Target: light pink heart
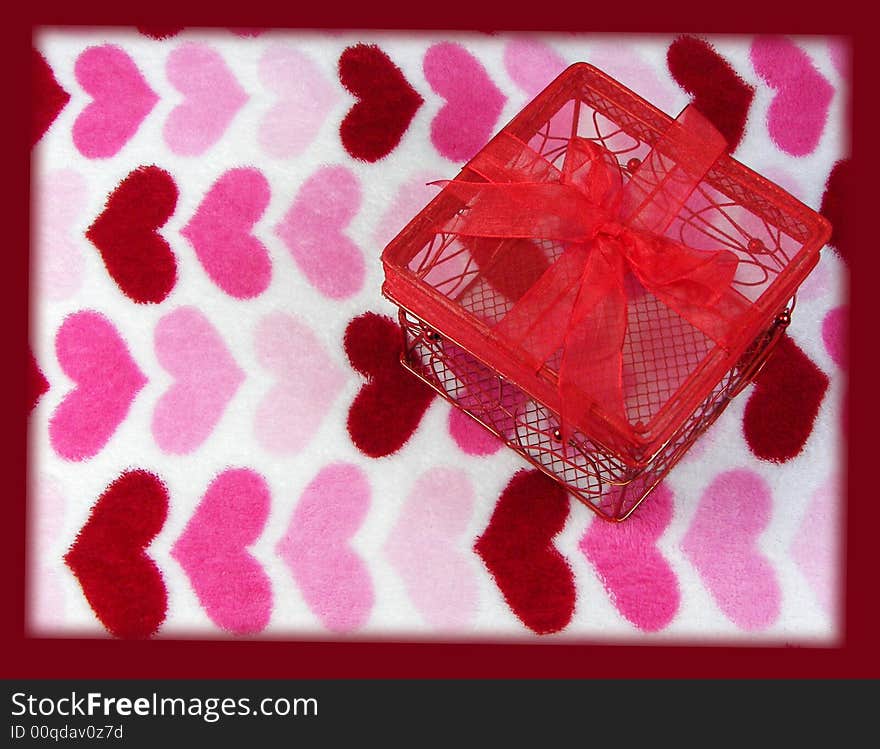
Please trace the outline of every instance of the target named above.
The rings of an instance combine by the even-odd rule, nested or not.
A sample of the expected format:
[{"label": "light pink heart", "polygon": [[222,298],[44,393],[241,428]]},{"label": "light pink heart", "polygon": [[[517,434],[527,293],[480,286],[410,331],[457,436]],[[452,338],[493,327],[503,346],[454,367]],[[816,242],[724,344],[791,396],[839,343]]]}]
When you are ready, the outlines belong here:
[{"label": "light pink heart", "polygon": [[751,61],[756,71],[776,93],[767,112],[767,124],[770,137],[784,151],[795,156],[803,156],[813,152],[817,146],[824,130],[830,105],[834,95],[834,88],[814,66],[808,55],[788,38],[760,37],[753,41],[750,51]]},{"label": "light pink heart", "polygon": [[240,299],[255,298],[267,288],[271,280],[272,266],[267,249],[252,233],[253,227],[263,214],[270,200],[270,189],[267,180],[257,168],[242,167],[227,171],[216,181],[205,196],[196,212],[181,232],[192,244],[201,263],[214,282],[230,296]]},{"label": "light pink heart", "polygon": [[75,65],[75,75],[80,85],[93,99],[78,116],[73,126],[73,141],[78,150],[88,158],[108,158],[114,156],[134,135],[159,98],[149,86],[134,61],[119,47],[110,44],[97,47],[91,47],[80,53]]},{"label": "light pink heart", "polygon": [[88,186],[81,174],[69,169],[59,169],[51,172],[38,182],[33,226],[34,238],[34,265],[36,290],[40,297],[52,301],[67,299],[81,287],[85,270],[85,258],[78,244],[75,231],[86,205]]},{"label": "light pink heart", "polygon": [[410,221],[423,208],[438,194],[439,190],[437,186],[427,184],[435,180],[442,179],[442,175],[420,172],[407,179],[400,187],[396,195],[378,221],[374,236],[377,247],[384,248]]},{"label": "light pink heart", "polygon": [[255,349],[260,365],[275,376],[277,382],[258,405],[253,429],[257,440],[269,453],[294,454],[302,450],[318,429],[345,382],[345,374],[327,354],[313,332],[305,325],[292,316],[282,312],[276,312],[261,318],[255,334]]},{"label": "light pink heart", "polygon": [[100,452],[126,417],[134,399],[148,381],[130,355],[125,342],[110,321],[99,313],[87,310],[75,313],[66,318],[58,330],[55,340],[56,355],[63,372],[76,383],[76,387],[69,393],[54,411],[49,424],[50,440],[57,454],[68,460],[86,460]]},{"label": "light pink heart", "polygon": [[683,552],[697,570],[704,584],[725,616],[741,629],[751,631],[765,629],[775,622],[780,612],[781,592],[773,567],[758,547],[758,541],[769,521],[772,508],[772,496],[764,480],[755,473],[746,469],[735,469],[718,475],[703,494],[692,522],[681,544]]},{"label": "light pink heart", "polygon": [[164,452],[174,454],[187,454],[197,449],[211,433],[245,376],[231,355],[219,334],[207,318],[195,307],[181,307],[160,319],[154,332],[154,345],[158,361],[176,380],[160,398],[153,411],[152,432],[157,444]]},{"label": "light pink heart", "polygon": [[374,603],[373,587],[367,566],[349,542],[360,526],[370,507],[370,488],[366,477],[360,469],[350,464],[338,463],[324,467],[305,489],[293,513],[287,531],[277,546],[277,552],[288,567],[308,606],[326,628],[335,632],[345,632],[358,629],[366,623]]},{"label": "light pink heart", "polygon": [[826,259],[828,253],[822,253],[817,264],[800,286],[797,291],[798,299],[809,300],[818,299],[824,296],[828,292],[832,282],[831,273]]},{"label": "light pink heart", "polygon": [[267,48],[259,62],[259,77],[261,84],[278,98],[277,102],[264,116],[259,127],[259,141],[264,153],[277,158],[288,158],[302,154],[314,139],[332,107],[341,98],[339,93],[311,58],[294,48],[278,44]]},{"label": "light pink heart", "polygon": [[579,543],[579,548],[595,569],[616,608],[625,618],[644,631],[660,631],[672,621],[680,606],[680,591],[677,577],[656,544],[668,526],[673,516],[673,494],[664,484],[660,484],[639,507],[628,520],[620,524],[613,524],[597,518],[592,521]]},{"label": "light pink heart", "polygon": [[59,537],[63,532],[67,501],[57,481],[45,475],[40,475],[31,487],[28,499],[28,512],[29,522],[28,545],[33,558],[29,566],[28,619],[38,631],[57,630],[64,620],[65,604],[64,590],[59,578],[62,565],[60,557],[55,558],[54,553]]},{"label": "light pink heart", "polygon": [[503,55],[504,66],[509,76],[528,97],[532,98],[541,91],[567,67],[565,60],[549,45],[536,39],[524,37],[515,39],[506,44]]},{"label": "light pink heart", "polygon": [[799,526],[791,547],[792,556],[823,609],[829,614],[834,614],[840,598],[840,567],[843,561],[840,552],[841,537],[840,510],[842,498],[838,479],[834,476],[814,492],[807,511]]},{"label": "light pink heart", "polygon": [[221,55],[209,46],[202,43],[189,42],[178,47],[169,54],[166,65],[166,73],[171,84],[184,96],[184,100],[172,110],[164,126],[164,137],[167,144],[174,153],[187,156],[201,155],[220,140],[233,118],[249,98],[227,66]]},{"label": "light pink heart", "polygon": [[358,292],[363,284],[365,268],[361,249],[343,232],[360,209],[361,191],[357,178],[351,171],[342,166],[322,167],[304,182],[292,205],[275,230],[276,235],[284,242],[298,266],[314,287],[324,295],[332,299],[344,299]]},{"label": "light pink heart", "polygon": [[448,631],[462,630],[472,624],[476,611],[479,594],[470,538],[464,537],[475,505],[474,491],[466,473],[460,469],[436,467],[421,475],[415,483],[385,544],[385,554],[404,583],[408,596],[429,626],[437,630]]},{"label": "light pink heart", "polygon": [[596,42],[592,45],[586,61],[608,74],[668,114],[675,116],[686,102],[682,95],[668,79],[661,80],[657,73],[657,69],[646,61],[639,50],[639,43],[617,39],[613,41]]},{"label": "light pink heart", "polygon": [[446,101],[431,123],[431,141],[442,156],[454,162],[464,162],[474,156],[490,139],[506,102],[506,97],[497,87],[480,62],[460,44],[449,42],[441,42],[428,49],[423,60],[423,72],[432,89]]},{"label": "light pink heart", "polygon": [[261,563],[246,549],[260,538],[271,504],[271,494],[263,476],[250,469],[227,469],[212,481],[181,535],[172,547],[171,554],[183,567],[206,613],[217,626],[237,634],[259,633],[268,624],[272,609],[272,594],[271,583]]}]

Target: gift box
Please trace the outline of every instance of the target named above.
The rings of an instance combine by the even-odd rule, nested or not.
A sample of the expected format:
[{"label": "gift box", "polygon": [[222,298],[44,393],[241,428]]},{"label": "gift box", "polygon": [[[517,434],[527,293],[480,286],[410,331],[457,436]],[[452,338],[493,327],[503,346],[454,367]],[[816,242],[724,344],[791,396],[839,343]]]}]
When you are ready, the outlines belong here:
[{"label": "gift box", "polygon": [[790,322],[796,290],[815,265],[831,231],[827,220],[729,155],[720,133],[691,105],[673,119],[593,66],[579,62],[569,67],[502,129],[385,248],[383,294],[397,306],[404,337],[402,364],[607,520],[625,520],[757,372]]}]

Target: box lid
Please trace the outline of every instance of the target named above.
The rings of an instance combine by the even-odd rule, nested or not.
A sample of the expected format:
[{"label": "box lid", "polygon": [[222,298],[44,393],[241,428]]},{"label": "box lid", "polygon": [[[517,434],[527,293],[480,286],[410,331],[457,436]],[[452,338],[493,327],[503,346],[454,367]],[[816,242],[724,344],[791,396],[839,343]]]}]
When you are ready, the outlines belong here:
[{"label": "box lid", "polygon": [[[819,251],[831,234],[826,219],[724,152],[695,181],[687,197],[664,223],[662,235],[694,253],[729,253],[737,260],[730,288],[744,308],[733,331],[719,344],[642,283],[638,274],[627,270],[620,275],[626,301],[625,329],[618,359],[624,407],[619,416],[591,391],[591,382],[579,383],[592,406],[571,416],[573,427],[626,460],[640,462],[658,451],[786,304],[817,261]],[[398,305],[410,311],[557,413],[565,410],[560,395],[561,349],[556,349],[536,366],[501,331],[531,287],[560,269],[570,247],[558,238],[465,236],[454,230],[472,207],[451,182],[386,247],[382,257],[386,276],[383,292]],[[580,62],[568,68],[503,128],[456,177],[458,183],[487,183],[480,155],[515,139],[550,168],[562,170],[573,141],[594,144],[614,165],[624,186],[661,166],[681,161],[679,123],[594,67]],[[553,338],[562,320],[553,321],[544,334]]]}]

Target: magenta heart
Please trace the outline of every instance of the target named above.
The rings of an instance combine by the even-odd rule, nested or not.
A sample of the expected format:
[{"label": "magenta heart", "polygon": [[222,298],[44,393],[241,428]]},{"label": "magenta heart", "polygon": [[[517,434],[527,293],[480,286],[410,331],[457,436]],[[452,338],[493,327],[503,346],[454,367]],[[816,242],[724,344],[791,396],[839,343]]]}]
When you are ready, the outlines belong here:
[{"label": "magenta heart", "polygon": [[149,86],[134,62],[121,48],[110,44],[97,47],[90,47],[80,54],[75,64],[75,74],[80,86],[94,99],[78,116],[73,126],[73,141],[79,151],[88,158],[106,158],[114,156],[134,135],[159,98]]},{"label": "magenta heart", "polygon": [[170,554],[181,564],[206,612],[213,622],[222,628],[238,634],[257,633],[268,624],[272,608],[272,590],[270,581],[261,564],[247,550],[261,535],[271,504],[271,494],[263,476],[249,469],[229,469],[214,478]]},{"label": "magenta heart", "polygon": [[206,44],[191,42],[180,45],[170,53],[166,66],[167,76],[172,85],[184,96],[184,100],[171,112],[164,126],[165,141],[173,152],[180,155],[192,156],[202,154],[220,139],[235,115],[247,100],[248,96],[229,69],[220,54]]},{"label": "magenta heart", "polygon": [[719,474],[703,494],[693,520],[681,544],[683,552],[697,570],[704,584],[723,613],[740,628],[746,630],[761,630],[771,625],[779,615],[782,594],[772,566],[760,550],[758,542],[770,519],[772,508],[772,498],[769,488],[760,476],[746,469],[738,469]]},{"label": "magenta heart", "polygon": [[760,37],[752,43],[750,54],[755,71],[777,92],[767,112],[767,124],[770,136],[781,149],[795,156],[803,156],[813,152],[818,144],[826,124],[829,108],[834,95],[834,88],[814,66],[808,55],[788,38]]},{"label": "magenta heart", "polygon": [[49,426],[50,440],[57,453],[67,460],[83,460],[93,457],[103,448],[127,415],[132,402],[147,380],[129,353],[125,343],[111,322],[105,316],[93,311],[80,311],[66,318],[56,334],[55,347],[61,370],[78,385],[63,400],[52,415]]},{"label": "magenta heart", "polygon": [[240,299],[252,298],[262,293],[270,283],[272,268],[270,257],[264,245],[252,233],[253,226],[259,220],[270,200],[270,190],[267,180],[260,171],[251,166],[228,170],[211,187],[193,216],[181,232],[192,244],[201,263],[214,282],[230,296]]},{"label": "magenta heart", "polygon": [[630,519],[621,524],[612,524],[598,518],[594,519],[580,541],[579,548],[595,568],[612,601],[621,614],[636,626],[645,631],[659,631],[671,622],[679,608],[680,594],[677,577],[665,558],[656,547],[656,543],[668,526],[673,516],[673,499],[671,491],[663,484],[652,493],[650,500],[639,507]]},{"label": "magenta heart", "polygon": [[160,363],[176,380],[157,402],[153,414],[152,431],[157,444],[165,453],[186,454],[198,448],[213,430],[244,378],[244,374],[232,357],[219,334],[207,318],[195,307],[182,307],[162,317],[155,329],[155,352]]},{"label": "magenta heart", "polygon": [[434,44],[425,54],[423,65],[425,77],[434,91],[447,101],[431,123],[431,139],[440,154],[454,162],[463,162],[474,156],[489,140],[506,101],[504,94],[500,91],[479,61],[461,45],[449,42]]}]

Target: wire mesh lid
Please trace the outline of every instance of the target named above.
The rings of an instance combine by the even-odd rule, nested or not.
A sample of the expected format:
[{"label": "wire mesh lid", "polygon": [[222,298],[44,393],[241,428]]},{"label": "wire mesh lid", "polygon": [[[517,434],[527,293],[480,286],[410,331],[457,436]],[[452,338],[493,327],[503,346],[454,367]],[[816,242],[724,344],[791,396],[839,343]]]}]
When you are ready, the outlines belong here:
[{"label": "wire mesh lid", "polygon": [[[503,129],[384,250],[385,293],[569,421],[570,425],[624,456],[640,457],[661,445],[783,307],[816,262],[831,229],[821,216],[726,154],[698,113],[674,120],[596,69],[581,62],[568,68]],[[538,194],[546,195],[538,213],[533,209]],[[589,199],[571,195],[575,186]],[[713,321],[721,314],[723,330]]]}]

